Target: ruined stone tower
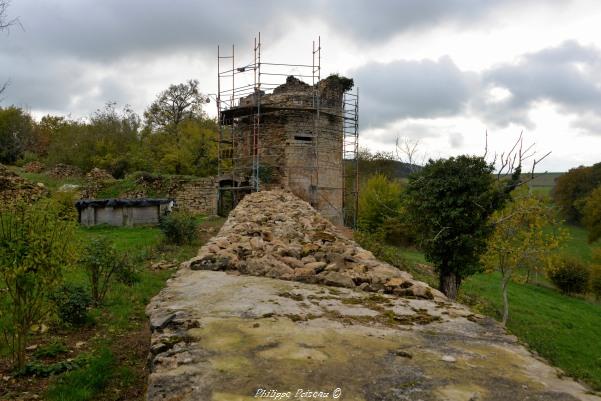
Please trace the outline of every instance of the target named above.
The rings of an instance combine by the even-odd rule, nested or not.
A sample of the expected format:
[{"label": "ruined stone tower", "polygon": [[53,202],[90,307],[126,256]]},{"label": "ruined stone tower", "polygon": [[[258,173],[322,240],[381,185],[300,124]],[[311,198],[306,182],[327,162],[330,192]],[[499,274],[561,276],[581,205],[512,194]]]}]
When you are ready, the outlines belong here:
[{"label": "ruined stone tower", "polygon": [[292,64],[265,62],[261,58],[261,35],[255,41],[253,62],[240,66],[235,63],[235,47],[231,46],[231,54],[224,55],[218,46],[218,82],[217,107],[219,124],[218,205],[219,213],[225,216],[247,193],[280,188],[289,190],[310,204],[334,223],[354,226],[356,222],[358,189],[357,159],[358,147],[358,93],[350,93],[354,85],[353,80],[335,74],[321,80],[321,43],[313,41],[312,64]]},{"label": "ruined stone tower", "polygon": [[230,175],[221,177],[222,184],[243,188],[266,190],[277,188],[288,189],[311,204],[326,217],[337,223],[343,223],[344,184],[343,180],[344,124],[344,93],[353,82],[349,79],[331,76],[311,86],[290,75],[285,83],[275,88],[272,93],[254,92],[239,99],[238,104],[221,112],[221,123],[230,130],[227,151],[231,153]]}]

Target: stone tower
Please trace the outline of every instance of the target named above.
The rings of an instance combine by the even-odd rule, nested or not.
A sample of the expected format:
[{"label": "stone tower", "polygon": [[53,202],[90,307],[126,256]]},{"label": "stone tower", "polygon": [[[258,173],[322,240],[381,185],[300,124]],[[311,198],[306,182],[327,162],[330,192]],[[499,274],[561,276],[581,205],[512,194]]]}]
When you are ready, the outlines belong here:
[{"label": "stone tower", "polygon": [[[285,83],[277,87],[269,94],[257,91],[240,99],[237,105],[221,112],[221,123],[230,132],[227,151],[231,152],[231,160],[228,173],[220,177],[221,182],[235,187],[261,190],[279,188],[287,189],[308,202],[334,223],[341,224],[343,219],[344,184],[343,180],[344,107],[344,93],[352,87],[353,80],[333,75],[311,86],[292,76],[288,76]],[[242,190],[237,193],[239,197],[244,194]]]}]

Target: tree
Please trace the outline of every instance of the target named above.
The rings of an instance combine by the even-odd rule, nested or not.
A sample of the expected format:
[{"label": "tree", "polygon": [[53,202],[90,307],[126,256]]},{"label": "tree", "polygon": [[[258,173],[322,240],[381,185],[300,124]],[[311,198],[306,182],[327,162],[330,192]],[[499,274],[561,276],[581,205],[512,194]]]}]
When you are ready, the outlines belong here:
[{"label": "tree", "polygon": [[17,368],[23,367],[28,334],[32,325],[40,322],[49,312],[48,298],[61,282],[63,269],[71,264],[75,258],[74,237],[74,223],[61,219],[56,207],[50,200],[44,200],[32,205],[20,204],[13,210],[0,210],[0,278],[7,291],[1,295],[3,307],[0,316],[5,322],[3,329],[4,338],[12,352],[13,362]]},{"label": "tree", "polygon": [[50,131],[44,135],[51,138],[47,149],[49,164],[63,163],[78,166],[84,171],[88,171],[95,167],[100,167],[106,169],[118,178],[122,177],[129,168],[130,161],[129,154],[132,148],[139,146],[139,135],[140,119],[127,105],[119,112],[114,102],[108,102],[103,109],[98,110],[90,116],[89,122],[68,120],[45,117],[45,124],[39,123],[38,130]]},{"label": "tree", "polygon": [[[489,271],[498,271],[501,275],[501,287],[503,299],[503,306],[502,324],[506,325],[509,314],[508,286],[511,280],[516,278],[515,272],[520,269],[528,272],[533,269],[538,272],[542,266],[548,265],[551,259],[552,251],[557,248],[565,232],[556,228],[558,224],[555,212],[552,207],[539,198],[530,193],[525,185],[512,193],[512,200],[502,209],[494,213],[490,218],[495,232],[488,238],[486,251],[482,257],[483,266]],[[549,226],[553,228],[550,230],[544,230]]]},{"label": "tree", "polygon": [[31,116],[19,108],[13,106],[6,108],[0,108],[0,163],[9,164],[13,164],[22,156],[32,137],[33,123]]},{"label": "tree", "polygon": [[[10,26],[14,25],[19,23],[18,18],[13,19],[9,19],[7,12],[8,7],[11,1],[7,0],[0,0],[0,32],[1,32],[10,28]],[[0,86],[0,95],[5,91],[8,84],[7,81]]]},{"label": "tree", "polygon": [[601,185],[601,163],[598,163],[588,167],[581,166],[570,170],[556,179],[555,186],[552,192],[552,197],[554,201],[560,208],[563,215],[569,223],[576,224],[581,222],[582,216],[579,206],[579,202],[585,198],[596,188]]},{"label": "tree", "polygon": [[581,209],[583,226],[588,230],[588,241],[592,243],[601,238],[601,185],[594,190],[583,200]]},{"label": "tree", "polygon": [[359,228],[364,231],[370,232],[374,232],[378,230],[388,218],[395,217],[399,214],[399,210],[401,203],[401,196],[402,188],[399,182],[390,180],[385,176],[381,174],[377,174],[369,178],[365,187],[360,193],[359,202]]},{"label": "tree", "polygon": [[199,92],[197,80],[190,80],[185,83],[174,85],[170,85],[169,88],[161,92],[145,112],[144,116],[146,120],[146,124],[150,127],[152,131],[160,130],[164,130],[172,134],[177,137],[179,137],[178,127],[185,120],[197,118],[203,118],[204,114],[202,109],[203,105],[209,101],[208,97]]},{"label": "tree", "polygon": [[418,172],[410,176],[405,198],[405,207],[410,222],[415,227],[418,239],[428,261],[432,262],[439,275],[439,289],[451,299],[455,299],[462,279],[480,270],[480,256],[486,248],[486,241],[493,229],[489,219],[493,212],[502,206],[507,196],[507,189],[512,187],[499,185],[492,174],[493,166],[480,157],[464,155],[447,159],[431,160]]}]

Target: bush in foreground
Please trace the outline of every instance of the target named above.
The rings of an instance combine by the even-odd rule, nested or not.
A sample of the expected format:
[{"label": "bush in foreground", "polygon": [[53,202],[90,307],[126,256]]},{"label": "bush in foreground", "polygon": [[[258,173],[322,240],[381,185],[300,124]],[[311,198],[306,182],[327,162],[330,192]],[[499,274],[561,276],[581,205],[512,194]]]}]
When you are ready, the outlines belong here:
[{"label": "bush in foreground", "polygon": [[81,261],[86,272],[89,280],[92,293],[92,300],[96,306],[101,304],[110,286],[112,277],[120,275],[124,271],[130,269],[127,255],[120,254],[114,247],[110,240],[106,238],[94,238],[87,246]]},{"label": "bush in foreground", "polygon": [[11,211],[0,211],[0,281],[8,290],[0,294],[0,304],[7,306],[0,311],[0,317],[3,321],[3,334],[12,355],[13,362],[18,369],[25,365],[25,350],[31,326],[40,322],[51,310],[48,298],[62,281],[64,268],[75,259],[74,236],[74,223],[62,219],[58,208],[54,202],[44,200],[31,205],[21,204]]},{"label": "bush in foreground", "polygon": [[62,322],[74,326],[79,326],[84,324],[87,319],[87,309],[90,305],[92,300],[85,288],[81,286],[64,284],[50,297],[55,304],[57,309],[57,314]]},{"label": "bush in foreground", "polygon": [[180,245],[193,243],[197,237],[197,231],[198,223],[194,217],[194,216],[187,212],[183,211],[176,211],[160,218],[160,229],[164,234],[168,243]]}]

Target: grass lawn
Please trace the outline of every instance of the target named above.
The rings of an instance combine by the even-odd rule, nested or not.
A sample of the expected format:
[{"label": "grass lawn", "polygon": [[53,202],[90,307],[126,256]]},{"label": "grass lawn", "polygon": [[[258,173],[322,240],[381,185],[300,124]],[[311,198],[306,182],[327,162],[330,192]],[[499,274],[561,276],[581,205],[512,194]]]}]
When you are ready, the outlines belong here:
[{"label": "grass lawn", "polygon": [[588,236],[587,232],[584,228],[570,225],[565,225],[565,226],[571,236],[560,250],[562,254],[580,259],[587,262],[591,262],[591,250],[592,246],[601,246],[601,241],[598,241],[592,245],[588,243]]},{"label": "grass lawn", "polygon": [[[109,237],[119,250],[136,256],[139,280],[130,286],[114,281],[108,292],[103,305],[88,312],[90,322],[82,327],[68,328],[51,321],[47,322],[49,329],[46,333],[32,335],[30,343],[40,349],[49,349],[59,344],[67,352],[42,358],[34,357],[35,351],[28,351],[28,359],[44,366],[51,366],[62,363],[67,358],[85,357],[88,362],[79,368],[49,378],[28,376],[11,379],[0,387],[0,400],[20,399],[23,393],[36,394],[47,401],[78,401],[99,400],[106,401],[129,400],[144,400],[147,376],[147,358],[150,334],[145,309],[150,299],[159,292],[176,268],[154,270],[150,268],[152,263],[163,260],[177,264],[194,256],[200,245],[216,232],[224,219],[200,219],[203,230],[197,242],[193,245],[177,246],[164,244],[162,231],[155,227],[136,227],[132,228],[103,226],[77,229],[84,240],[100,236]],[[82,269],[74,269],[65,273],[65,282],[87,285],[87,277]],[[12,374],[8,361],[7,349],[0,350],[0,376]]]},{"label": "grass lawn", "polygon": [[81,185],[85,182],[83,178],[55,178],[43,173],[30,173],[20,170],[22,169],[10,168],[15,172],[22,177],[35,183],[43,183],[45,187],[54,192],[55,191],[65,184]]}]

